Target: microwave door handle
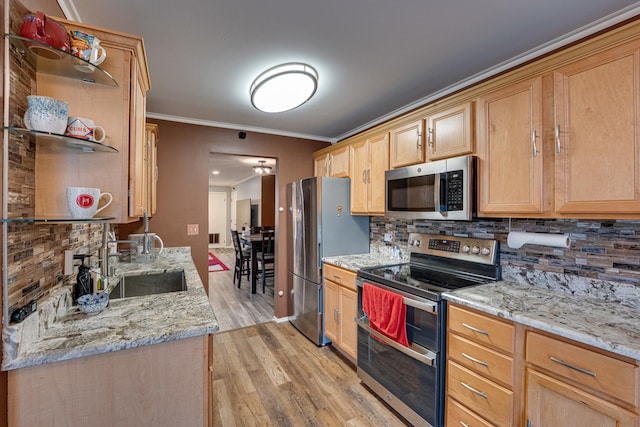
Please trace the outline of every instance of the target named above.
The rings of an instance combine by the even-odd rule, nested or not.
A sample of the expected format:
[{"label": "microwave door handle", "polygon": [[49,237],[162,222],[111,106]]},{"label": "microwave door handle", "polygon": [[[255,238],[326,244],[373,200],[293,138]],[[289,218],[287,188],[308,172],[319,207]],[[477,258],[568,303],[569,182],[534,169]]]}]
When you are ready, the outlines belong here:
[{"label": "microwave door handle", "polygon": [[435,211],[441,214],[444,218],[448,215],[446,210],[441,210],[441,194],[443,178],[445,183],[445,190],[446,188],[446,174],[438,173],[435,178],[434,187],[434,195]]}]

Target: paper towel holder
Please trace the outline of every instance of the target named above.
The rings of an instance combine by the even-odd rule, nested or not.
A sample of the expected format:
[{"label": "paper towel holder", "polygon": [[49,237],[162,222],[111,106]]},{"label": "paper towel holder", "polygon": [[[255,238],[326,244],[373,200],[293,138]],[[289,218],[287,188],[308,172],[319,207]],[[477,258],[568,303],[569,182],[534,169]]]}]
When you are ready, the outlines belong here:
[{"label": "paper towel holder", "polygon": [[571,243],[571,238],[570,234],[537,233],[523,232],[512,232],[510,231],[507,238],[507,243],[510,248],[518,249],[527,244],[534,244],[544,246],[567,248],[569,248]]}]

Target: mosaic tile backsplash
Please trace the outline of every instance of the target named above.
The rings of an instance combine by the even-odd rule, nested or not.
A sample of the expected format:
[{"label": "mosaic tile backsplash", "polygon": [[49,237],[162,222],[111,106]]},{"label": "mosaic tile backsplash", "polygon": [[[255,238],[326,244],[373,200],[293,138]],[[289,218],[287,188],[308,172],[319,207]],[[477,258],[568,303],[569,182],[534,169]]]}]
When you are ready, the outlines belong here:
[{"label": "mosaic tile backsplash", "polygon": [[[372,246],[391,246],[396,244],[404,251],[407,247],[409,233],[413,232],[448,235],[459,235],[500,240],[501,249],[501,264],[524,270],[575,275],[587,278],[621,282],[640,286],[640,221],[621,220],[617,221],[611,220],[535,219],[477,219],[470,222],[462,221],[435,221],[431,222],[406,220],[372,216],[370,221]],[[525,245],[519,249],[512,249],[507,246],[507,237],[509,230],[516,231],[569,234],[571,239],[570,248],[557,248],[534,245]],[[387,243],[383,241],[384,233],[395,232],[395,242]]]}]

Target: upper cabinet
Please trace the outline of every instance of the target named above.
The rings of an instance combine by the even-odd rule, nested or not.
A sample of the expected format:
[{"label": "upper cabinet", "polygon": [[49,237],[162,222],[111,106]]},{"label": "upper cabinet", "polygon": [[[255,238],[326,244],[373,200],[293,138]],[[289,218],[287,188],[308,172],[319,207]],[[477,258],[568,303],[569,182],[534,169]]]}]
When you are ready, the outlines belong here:
[{"label": "upper cabinet", "polygon": [[157,182],[158,178],[157,155],[157,144],[159,136],[158,125],[147,123],[146,126],[146,134],[144,160],[145,191],[145,205],[148,215],[154,215],[157,210]]},{"label": "upper cabinet", "polygon": [[553,72],[555,110],[554,146],[555,156],[555,210],[561,214],[629,214],[640,213],[640,41],[633,41],[588,57],[557,69]]},{"label": "upper cabinet", "polygon": [[339,145],[341,146],[331,147],[329,151],[322,150],[319,155],[314,155],[314,175],[321,177],[335,177],[342,178],[349,177],[349,147],[346,145]]},{"label": "upper cabinet", "polygon": [[474,121],[474,104],[472,100],[464,103],[447,108],[433,111],[428,113],[427,118],[427,132],[426,161],[432,161],[452,157],[468,154],[473,152],[474,136],[475,132]]},{"label": "upper cabinet", "polygon": [[389,169],[389,135],[387,131],[362,140],[353,142],[349,146],[351,151],[350,156],[351,186],[351,214],[385,215],[385,171]]},{"label": "upper cabinet", "polygon": [[478,209],[480,215],[526,213],[541,213],[543,209],[542,200],[543,147],[542,140],[542,77],[538,77],[502,88],[482,96],[478,100],[478,145],[477,149]]},{"label": "upper cabinet", "polygon": [[66,186],[94,187],[112,194],[113,202],[100,214],[107,217],[115,217],[114,222],[123,223],[135,220],[142,216],[146,207],[144,162],[146,133],[145,126],[146,93],[150,86],[149,77],[142,38],[56,18],[68,30],[78,30],[97,36],[108,54],[101,66],[117,82],[117,86],[100,85],[52,74],[37,73],[35,94],[61,99],[69,104],[69,116],[87,117],[104,128],[106,136],[104,143],[118,150],[117,153],[87,153],[80,150],[71,150],[62,145],[36,143],[36,189],[35,212],[37,217],[64,217],[69,215],[65,195]]},{"label": "upper cabinet", "polygon": [[396,168],[424,162],[425,161],[424,138],[424,120],[421,118],[397,125],[390,130],[390,157],[389,162],[391,168]]}]

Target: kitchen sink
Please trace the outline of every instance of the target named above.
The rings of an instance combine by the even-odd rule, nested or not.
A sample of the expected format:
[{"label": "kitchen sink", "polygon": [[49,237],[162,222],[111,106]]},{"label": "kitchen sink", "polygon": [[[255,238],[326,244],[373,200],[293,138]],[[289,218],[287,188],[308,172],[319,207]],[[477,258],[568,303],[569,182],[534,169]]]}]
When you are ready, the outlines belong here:
[{"label": "kitchen sink", "polygon": [[187,290],[184,270],[177,271],[123,276],[118,283],[110,293],[110,299],[114,299],[149,295],[183,291]]}]

